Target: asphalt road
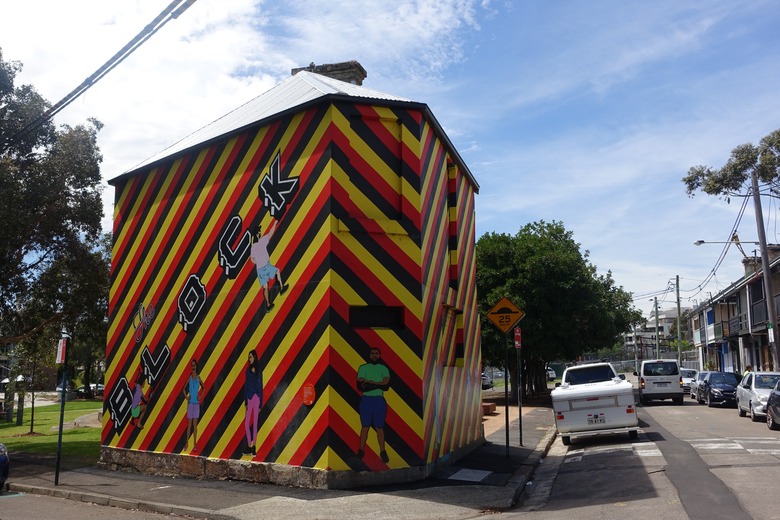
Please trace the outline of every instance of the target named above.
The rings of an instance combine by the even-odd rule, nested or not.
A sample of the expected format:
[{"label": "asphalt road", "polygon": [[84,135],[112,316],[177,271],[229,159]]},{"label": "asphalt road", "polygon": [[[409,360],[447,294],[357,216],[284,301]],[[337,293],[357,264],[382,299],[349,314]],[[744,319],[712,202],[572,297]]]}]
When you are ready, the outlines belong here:
[{"label": "asphalt road", "polygon": [[103,520],[107,519],[120,520],[171,519],[171,516],[142,511],[124,509],[41,495],[3,492],[0,496],[0,520],[29,520],[33,519],[48,520]]},{"label": "asphalt road", "polygon": [[552,446],[543,466],[538,469],[533,482],[518,507],[501,515],[508,518],[570,519],[573,515],[582,520],[618,518],[659,518],[725,520],[780,520],[780,500],[776,499],[780,474],[780,433],[768,430],[765,424],[738,417],[736,408],[709,408],[687,398],[682,406],[664,402],[637,408],[642,430],[637,441],[629,441],[623,436],[586,440],[564,447],[558,438]]}]

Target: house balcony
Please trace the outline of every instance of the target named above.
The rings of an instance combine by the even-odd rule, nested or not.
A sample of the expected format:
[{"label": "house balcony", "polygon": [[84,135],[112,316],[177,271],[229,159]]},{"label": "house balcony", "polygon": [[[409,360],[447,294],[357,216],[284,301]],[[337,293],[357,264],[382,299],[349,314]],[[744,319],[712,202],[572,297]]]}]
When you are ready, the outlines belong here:
[{"label": "house balcony", "polygon": [[732,337],[748,335],[750,332],[748,317],[748,313],[746,312],[729,318],[728,323],[728,337]]}]

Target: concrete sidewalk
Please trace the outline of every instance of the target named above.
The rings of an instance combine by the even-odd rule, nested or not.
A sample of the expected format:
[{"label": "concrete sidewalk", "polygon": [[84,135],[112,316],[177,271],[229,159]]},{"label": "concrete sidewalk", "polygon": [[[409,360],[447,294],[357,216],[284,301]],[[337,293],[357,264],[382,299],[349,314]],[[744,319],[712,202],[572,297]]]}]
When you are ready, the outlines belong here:
[{"label": "concrete sidewalk", "polygon": [[[554,423],[550,405],[543,401],[522,407],[522,442],[521,446],[517,406],[509,407],[509,445],[506,444],[506,418],[504,404],[499,402],[495,412],[484,418],[486,443],[444,470],[423,481],[350,490],[319,490],[255,484],[244,482],[158,477],[86,467],[59,471],[59,485],[55,486],[55,458],[11,453],[12,473],[8,485],[10,492],[41,494],[132,509],[197,518],[220,519],[263,519],[337,518],[341,520],[375,518],[433,519],[444,518],[448,520],[474,518],[488,512],[506,510],[514,505],[527,485],[532,485],[532,475],[554,439]],[[90,426],[90,415],[77,420],[80,426]]]}]

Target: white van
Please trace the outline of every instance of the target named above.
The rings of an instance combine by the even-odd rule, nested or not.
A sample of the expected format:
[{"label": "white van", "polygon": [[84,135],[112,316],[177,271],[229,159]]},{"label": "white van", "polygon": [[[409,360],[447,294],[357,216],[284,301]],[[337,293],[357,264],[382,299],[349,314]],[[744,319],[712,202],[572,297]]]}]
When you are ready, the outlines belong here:
[{"label": "white van", "polygon": [[658,359],[654,360],[643,360],[639,373],[633,372],[638,376],[639,400],[644,405],[653,400],[672,399],[674,403],[679,405],[683,404],[683,381],[681,371],[677,360],[671,359]]}]

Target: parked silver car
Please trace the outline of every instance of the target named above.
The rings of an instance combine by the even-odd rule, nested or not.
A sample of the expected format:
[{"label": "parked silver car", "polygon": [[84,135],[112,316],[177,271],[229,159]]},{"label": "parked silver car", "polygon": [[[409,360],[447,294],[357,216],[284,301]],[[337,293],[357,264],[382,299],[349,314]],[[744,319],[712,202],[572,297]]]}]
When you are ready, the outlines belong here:
[{"label": "parked silver car", "polygon": [[698,387],[699,383],[705,378],[708,371],[699,371],[696,376],[689,384],[689,394],[692,399],[697,399]]},{"label": "parked silver car", "polygon": [[694,369],[681,368],[681,373],[683,381],[683,392],[690,395],[691,391],[691,384],[696,378],[698,372]]},{"label": "parked silver car", "polygon": [[780,372],[748,372],[744,376],[737,388],[736,396],[737,400],[737,408],[739,416],[743,417],[749,414],[752,420],[758,422],[766,417],[766,405],[768,397],[771,391],[780,379]]}]

